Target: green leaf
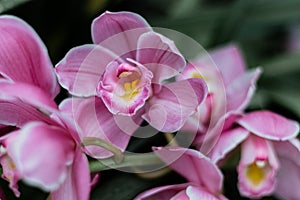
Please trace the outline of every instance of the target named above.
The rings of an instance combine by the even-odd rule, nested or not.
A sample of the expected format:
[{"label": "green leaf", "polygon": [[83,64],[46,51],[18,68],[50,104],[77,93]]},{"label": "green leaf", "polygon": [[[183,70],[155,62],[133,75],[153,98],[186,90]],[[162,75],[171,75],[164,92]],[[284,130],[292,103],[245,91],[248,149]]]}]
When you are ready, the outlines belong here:
[{"label": "green leaf", "polygon": [[280,90],[276,91],[268,91],[268,93],[273,100],[277,103],[290,111],[294,114],[299,118],[300,118],[300,95],[298,91],[288,90]]},{"label": "green leaf", "polygon": [[2,13],[19,5],[26,2],[31,1],[29,0],[0,0],[0,13]]},{"label": "green leaf", "polygon": [[273,78],[277,76],[278,77],[280,77],[284,75],[292,74],[296,73],[300,73],[300,51],[296,52],[288,54],[284,54],[279,56],[264,63],[262,63],[262,65],[264,69],[264,75],[267,77]]}]

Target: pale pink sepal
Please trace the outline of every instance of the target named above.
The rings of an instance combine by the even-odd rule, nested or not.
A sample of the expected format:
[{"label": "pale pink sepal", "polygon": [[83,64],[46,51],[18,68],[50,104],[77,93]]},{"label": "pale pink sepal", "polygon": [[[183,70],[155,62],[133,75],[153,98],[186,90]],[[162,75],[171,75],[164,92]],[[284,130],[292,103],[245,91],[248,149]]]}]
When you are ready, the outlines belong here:
[{"label": "pale pink sepal", "polygon": [[203,101],[207,94],[207,88],[205,82],[201,79],[189,79],[163,85],[154,84],[153,88],[153,96],[147,103],[145,108],[147,112],[142,116],[149,124],[158,130],[164,132],[174,132],[180,129],[183,125],[189,116],[191,116],[196,110],[199,104]]},{"label": "pale pink sepal", "polygon": [[266,139],[275,140],[287,140],[293,138],[298,134],[299,130],[299,125],[296,121],[290,120],[278,114],[272,112],[270,111],[264,110],[262,111],[256,111],[245,114],[244,117],[240,118],[237,122],[252,133],[257,135],[258,136]]},{"label": "pale pink sepal", "polygon": [[209,51],[209,55],[222,74],[223,80],[225,85],[228,85],[234,80],[240,76],[244,73],[246,69],[243,56],[238,46],[232,44],[227,46],[221,47],[210,52]]},{"label": "pale pink sepal", "polygon": [[135,13],[129,12],[111,12],[107,11],[92,21],[92,36],[93,42],[107,48],[111,50],[118,55],[123,56],[121,55],[127,54],[126,57],[130,58],[135,59],[135,51],[137,47],[138,39],[140,35],[144,33],[152,30],[146,20],[139,15]]},{"label": "pale pink sepal", "polygon": [[168,147],[164,148],[160,147],[158,148],[154,148],[154,152],[166,163],[173,169],[184,177],[190,182],[199,185],[212,194],[219,194],[222,188],[223,176],[221,172],[215,164],[211,162],[211,160],[206,157],[198,151],[190,149],[186,149],[181,147]]},{"label": "pale pink sepal", "polygon": [[141,35],[138,41],[136,60],[145,66],[153,73],[153,77],[152,82],[155,83],[160,83],[164,80],[171,78],[179,74],[179,71],[184,67],[186,63],[184,58],[179,51],[175,45],[173,41],[162,35],[154,32],[149,32]]},{"label": "pale pink sepal", "polygon": [[62,60],[56,65],[55,70],[59,81],[61,85],[65,88],[72,94],[78,96],[91,96],[96,95],[96,89],[101,77],[105,70],[108,64],[113,61],[118,59],[118,56],[113,53],[109,50],[101,46],[97,45],[85,45],[77,47],[70,50]]},{"label": "pale pink sepal", "polygon": [[214,147],[213,147],[211,152],[209,152],[208,157],[209,157],[213,160],[212,161],[216,163],[222,159],[225,158],[226,155],[234,149],[242,142],[248,137],[249,133],[250,132],[245,129],[240,127],[221,133],[219,138],[217,142]]},{"label": "pale pink sepal", "polygon": [[248,106],[249,102],[254,94],[256,87],[256,83],[262,71],[259,67],[257,69],[250,71],[244,73],[237,77],[228,84],[226,88],[227,108],[226,106],[227,111],[233,110],[238,111],[242,111]]}]

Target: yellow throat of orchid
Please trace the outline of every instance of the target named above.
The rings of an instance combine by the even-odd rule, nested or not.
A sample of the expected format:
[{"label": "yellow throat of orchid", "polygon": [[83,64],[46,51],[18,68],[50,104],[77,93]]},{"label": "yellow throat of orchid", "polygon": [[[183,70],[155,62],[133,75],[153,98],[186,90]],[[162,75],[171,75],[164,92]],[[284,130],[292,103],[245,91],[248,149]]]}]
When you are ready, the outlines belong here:
[{"label": "yellow throat of orchid", "polygon": [[248,179],[254,186],[257,186],[264,180],[265,176],[265,169],[266,165],[265,161],[256,161],[258,162],[253,162],[253,163],[247,166],[246,175]]},{"label": "yellow throat of orchid", "polygon": [[198,72],[194,72],[191,74],[191,78],[200,78],[204,80],[205,80],[204,76],[201,76],[203,75]]},{"label": "yellow throat of orchid", "polygon": [[[130,80],[130,78],[123,83],[124,94],[120,97],[127,101],[131,101],[135,96],[139,94],[139,88],[137,87],[140,80],[140,79],[137,78],[137,79]],[[133,72],[129,72],[125,71],[119,75],[119,78],[125,78],[131,76],[133,76]]]}]

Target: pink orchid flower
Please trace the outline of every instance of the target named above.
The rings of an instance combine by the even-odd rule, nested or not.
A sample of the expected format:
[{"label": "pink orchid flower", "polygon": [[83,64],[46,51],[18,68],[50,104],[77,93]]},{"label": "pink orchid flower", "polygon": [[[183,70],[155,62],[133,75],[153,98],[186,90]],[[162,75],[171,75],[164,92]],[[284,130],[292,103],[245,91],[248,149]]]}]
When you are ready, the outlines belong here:
[{"label": "pink orchid flower", "polygon": [[92,37],[94,44],[85,45],[73,48],[67,54],[63,60],[56,65],[56,71],[60,84],[72,94],[81,97],[95,97],[100,99],[108,110],[114,115],[119,115],[125,117],[137,116],[137,118],[143,118],[151,125],[157,129],[164,132],[173,132],[178,130],[184,123],[187,117],[191,115],[204,98],[206,94],[206,85],[201,79],[189,79],[176,82],[165,83],[166,80],[176,76],[185,65],[185,60],[171,40],[153,31],[146,21],[140,16],[134,13],[126,12],[106,12],[93,21],[92,26]]},{"label": "pink orchid flower", "polygon": [[229,45],[215,50],[206,55],[203,55],[188,64],[178,78],[178,80],[182,80],[199,77],[204,79],[208,86],[208,95],[204,103],[199,106],[196,113],[188,119],[182,130],[199,132],[198,133],[193,143],[198,146],[199,150],[204,153],[208,153],[224,127],[227,119],[233,117],[238,114],[242,113],[248,104],[255,91],[255,84],[261,72],[259,68],[247,72],[242,55],[238,47],[233,45]]},{"label": "pink orchid flower", "polygon": [[[284,117],[269,111],[257,111],[246,114],[237,120],[239,127],[223,132],[213,150],[209,155],[214,162],[218,162],[241,143],[241,158],[237,169],[238,171],[238,185],[240,193],[244,196],[252,198],[257,198],[275,193],[284,195],[292,190],[285,191],[281,189],[275,190],[282,182],[286,183],[289,187],[293,188],[293,183],[287,181],[287,177],[295,176],[295,180],[300,181],[300,177],[298,176],[299,164],[296,159],[295,155],[300,155],[299,146],[299,142],[295,138],[299,131],[299,126],[297,122],[287,119]],[[282,162],[286,160],[294,165],[288,166]],[[286,149],[290,149],[295,154],[290,154],[286,152]],[[296,196],[294,191],[286,196]],[[291,172],[287,170],[291,168]]]},{"label": "pink orchid flower", "polygon": [[58,94],[60,89],[55,76],[54,69],[52,65],[45,45],[35,31],[25,22],[19,18],[7,15],[2,15],[0,18],[0,44],[1,42],[0,51],[0,77],[15,82],[21,82],[37,86],[47,93],[53,98]]},{"label": "pink orchid flower", "polygon": [[[25,98],[30,103],[35,103],[40,106],[41,111],[44,110],[43,105],[55,110],[57,108],[56,104],[48,99],[53,99],[59,93],[59,86],[55,76],[54,70],[45,46],[35,31],[25,22],[17,17],[6,15],[2,15],[0,18],[0,40],[1,44],[0,51],[0,61],[1,93],[0,95],[2,100],[1,114],[5,115],[3,120],[0,121],[0,132],[1,136],[5,135],[17,129],[18,125],[23,125],[30,120],[35,121],[40,117],[44,119],[46,117],[31,109],[32,112],[21,113],[13,113],[20,104],[14,104],[15,97],[11,103],[7,101],[11,96],[5,94],[13,92],[18,93],[20,100]],[[3,167],[3,177],[10,181],[10,186],[18,197],[19,194],[18,189],[14,185],[19,178],[20,178],[15,169],[11,169],[11,160],[5,152],[0,152],[1,156],[0,162]],[[17,114],[19,115],[17,122],[5,124],[5,121],[16,120],[12,118]],[[29,109],[29,105],[22,104],[22,109]],[[7,81],[18,85],[16,88],[7,83]],[[32,95],[33,99],[28,99],[26,95]]]},{"label": "pink orchid flower", "polygon": [[17,182],[21,179],[30,185],[38,187],[46,191],[51,192],[51,199],[88,199],[90,188],[90,177],[88,161],[81,146],[81,141],[78,133],[78,129],[73,122],[69,118],[64,116],[55,108],[55,102],[41,89],[32,85],[21,83],[13,83],[1,80],[0,85],[1,90],[0,95],[0,122],[5,125],[15,126],[16,130],[2,137],[1,138],[1,154],[0,161],[3,168],[3,177],[10,182],[10,186],[16,195],[20,195],[18,189]]},{"label": "pink orchid flower", "polygon": [[228,199],[221,194],[223,180],[223,176],[221,172],[215,164],[210,161],[209,159],[199,152],[195,150],[178,147],[168,147],[164,148],[160,147],[161,148],[154,148],[156,154],[166,163],[173,169],[187,179],[188,183],[176,185],[163,186],[146,191],[136,197],[135,200],[144,200],[157,199],[166,200],[170,199],[179,200],[223,200]]}]

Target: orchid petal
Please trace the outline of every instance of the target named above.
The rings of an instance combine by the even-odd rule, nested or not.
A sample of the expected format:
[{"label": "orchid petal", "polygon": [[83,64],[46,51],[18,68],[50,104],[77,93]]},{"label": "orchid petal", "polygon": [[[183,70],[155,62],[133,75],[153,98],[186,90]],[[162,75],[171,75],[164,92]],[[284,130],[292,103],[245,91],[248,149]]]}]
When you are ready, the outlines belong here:
[{"label": "orchid petal", "polygon": [[201,152],[206,155],[213,149],[222,133],[227,131],[231,129],[235,123],[236,119],[240,117],[240,114],[239,114],[232,112],[227,112],[227,113],[219,117],[219,118],[215,124],[211,121],[217,116],[211,115],[210,118],[210,122],[205,132],[201,132],[197,134],[196,138],[194,139],[193,144],[196,145],[197,149]]},{"label": "orchid petal", "polygon": [[238,47],[234,45],[230,45],[220,48],[219,48],[210,52],[209,55],[219,69],[222,75],[223,79],[225,85],[229,85],[232,81],[241,76],[242,76],[245,71],[245,65],[244,60]]},{"label": "orchid petal", "polygon": [[5,77],[15,82],[22,82],[38,86],[39,87],[46,92],[53,98],[59,93],[59,88],[47,50],[44,44],[35,31],[24,21],[14,16],[5,15],[0,17],[0,41],[1,45],[0,50],[0,74]]},{"label": "orchid petal", "polygon": [[[164,148],[160,147],[158,148],[154,148],[154,152],[166,163],[173,169],[177,172],[183,176],[189,181],[198,185],[201,185],[204,189],[213,194],[218,194],[221,192],[222,186],[223,177],[221,172],[218,168],[214,163],[198,151],[190,149],[187,149],[179,147],[168,147]],[[205,170],[205,173],[202,171]]]},{"label": "orchid petal", "polygon": [[138,41],[137,56],[136,60],[140,63],[147,67],[152,72],[154,76],[152,80],[153,83],[160,83],[164,80],[171,78],[178,74],[181,69],[185,66],[185,60],[178,50],[173,41],[157,33],[153,32],[148,32],[141,35]]},{"label": "orchid petal", "polygon": [[300,153],[300,141],[296,138],[294,138],[287,141],[282,142],[284,141],[273,142],[274,146],[274,147],[279,158],[284,158],[288,159],[292,161],[296,164],[300,166],[300,161],[299,157]]},{"label": "orchid petal", "polygon": [[[198,199],[205,200],[224,200],[227,199],[223,196],[224,197],[217,197],[214,195],[206,191],[200,187],[194,186],[188,186],[186,190],[186,194],[187,194],[189,200],[200,200]],[[221,194],[220,196],[222,196]]]},{"label": "orchid petal", "polygon": [[99,44],[111,50],[118,55],[122,55],[130,53],[129,58],[135,59],[135,51],[137,47],[137,42],[140,35],[146,32],[151,31],[151,28],[145,20],[139,15],[134,13],[128,12],[110,12],[106,11],[105,13],[101,15],[93,21],[92,26],[92,36],[94,44]]},{"label": "orchid petal", "polygon": [[105,70],[107,65],[111,62],[117,59],[117,56],[107,49],[101,46],[97,45],[85,45],[71,49],[67,54],[56,66],[55,70],[59,81],[61,85],[65,88],[71,93],[78,96],[91,96],[96,95],[96,89],[101,77]]},{"label": "orchid petal", "polygon": [[248,197],[253,198],[257,198],[262,196],[269,195],[274,191],[276,184],[276,173],[279,167],[279,163],[277,158],[273,147],[270,141],[264,139],[256,136],[255,135],[251,135],[243,142],[242,147],[242,153],[240,162],[238,166],[238,187],[241,194]]},{"label": "orchid petal", "polygon": [[51,193],[51,200],[60,200],[64,199],[81,200],[88,200],[91,187],[90,184],[90,175],[89,170],[88,161],[85,155],[83,154],[82,153],[80,149],[77,149],[74,160],[73,164],[69,167],[67,176],[65,180],[59,188]]},{"label": "orchid petal", "polygon": [[[24,181],[31,185],[39,187],[47,191],[50,191],[58,188],[61,183],[65,180],[69,166],[72,162],[74,157],[74,142],[64,130],[56,127],[47,125],[41,122],[31,122],[18,131],[18,135],[8,138],[7,143],[7,152],[13,161]],[[47,173],[45,173],[45,169],[47,169]]]},{"label": "orchid petal", "polygon": [[268,111],[256,111],[247,114],[243,117],[238,120],[237,122],[246,129],[250,131],[252,133],[257,135],[257,136],[272,140],[287,140],[294,137],[298,134],[299,130],[299,124],[295,121],[290,120],[282,116],[272,112]]},{"label": "orchid petal", "polygon": [[293,140],[282,142],[274,142],[274,145],[277,151],[281,166],[277,174],[277,178],[278,180],[275,191],[275,194],[283,199],[297,199],[300,195],[300,193],[298,187],[300,183],[300,162],[299,158],[300,154],[300,143],[298,139],[291,139]]},{"label": "orchid petal", "polygon": [[240,128],[233,129],[222,133],[219,138],[217,143],[215,145],[212,150],[209,154],[209,156],[212,160],[212,161],[216,163],[220,160],[222,159],[230,152],[234,149],[242,142],[248,137],[249,133],[250,132],[243,128],[238,127]]},{"label": "orchid petal", "polygon": [[49,95],[37,87],[23,83],[12,83],[0,81],[0,86],[1,90],[0,97],[0,123],[2,124],[19,127],[30,121],[43,121],[50,124],[53,123],[50,119],[49,116],[52,112],[56,112],[57,110],[55,102],[51,99]]},{"label": "orchid petal", "polygon": [[164,200],[165,199],[170,199],[180,192],[185,190],[185,188],[191,184],[187,183],[186,184],[182,184],[174,185],[163,186],[151,189],[140,194],[136,197],[135,196],[134,200],[145,200],[160,199]]},{"label": "orchid petal", "polygon": [[0,81],[0,87],[1,91],[0,95],[0,99],[9,101],[10,100],[18,99],[29,104],[34,105],[41,108],[49,109],[49,110],[53,109],[57,109],[57,105],[56,104],[47,93],[42,90],[36,86],[24,83],[12,83],[5,81]]},{"label": "orchid petal", "polygon": [[183,125],[189,116],[190,116],[195,112],[197,107],[204,99],[206,97],[207,91],[206,85],[202,79],[189,79],[163,85],[158,85],[154,84],[153,89],[154,93],[152,98],[149,100],[145,106],[146,112],[143,117],[149,124],[158,130],[164,132],[174,132],[180,129]]},{"label": "orchid petal", "polygon": [[[124,116],[115,116],[109,112],[104,104],[100,98],[96,97],[95,98],[91,97],[92,98],[82,99],[74,98],[66,100],[60,108],[62,111],[72,113],[73,118],[81,131],[83,133],[82,138],[87,137],[94,137],[102,139],[107,141],[111,143],[123,151],[125,150],[127,146],[131,136],[135,130],[139,127],[140,122],[135,122],[133,118]],[[86,148],[88,154],[95,158],[105,158],[113,155],[112,153],[106,150],[99,147],[94,147],[90,146]]]},{"label": "orchid petal", "polygon": [[245,109],[249,102],[255,91],[255,85],[257,80],[261,73],[261,69],[257,68],[256,70],[244,73],[238,77],[229,84],[227,85],[226,89],[227,105],[227,109],[228,111],[232,110],[236,110],[240,111]]}]

